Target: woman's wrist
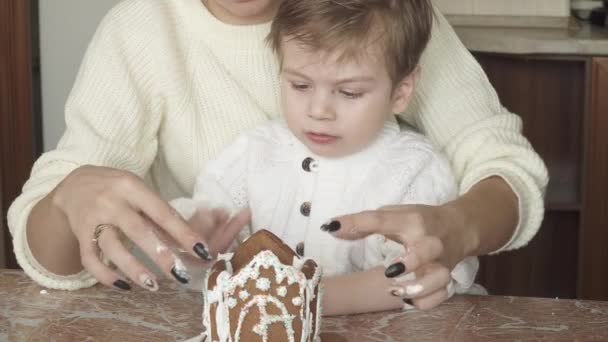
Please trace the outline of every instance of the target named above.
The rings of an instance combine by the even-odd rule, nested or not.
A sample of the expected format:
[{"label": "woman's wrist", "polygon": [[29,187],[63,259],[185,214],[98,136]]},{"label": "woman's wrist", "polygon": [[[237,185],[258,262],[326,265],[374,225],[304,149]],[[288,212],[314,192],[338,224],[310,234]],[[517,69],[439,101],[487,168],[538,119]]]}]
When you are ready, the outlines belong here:
[{"label": "woman's wrist", "polygon": [[26,227],[26,235],[27,243],[32,254],[38,263],[48,271],[60,275],[68,275],[75,274],[81,271],[82,267],[79,254],[78,241],[70,229],[67,219],[61,210],[53,205],[51,197],[50,199],[49,195],[36,204],[30,213]]},{"label": "woman's wrist", "polygon": [[442,212],[443,222],[443,226],[446,227],[446,231],[444,240],[454,245],[460,261],[469,256],[474,256],[479,249],[480,237],[478,233],[478,229],[474,229],[472,215],[468,209],[468,204],[463,200],[463,196],[439,207]]},{"label": "woman's wrist", "polygon": [[481,181],[460,197],[442,206],[450,220],[446,222],[448,227],[454,227],[452,236],[460,242],[464,256],[476,256],[488,254],[504,246],[513,235],[518,221],[518,202],[517,197],[507,183],[501,177],[491,177]]}]

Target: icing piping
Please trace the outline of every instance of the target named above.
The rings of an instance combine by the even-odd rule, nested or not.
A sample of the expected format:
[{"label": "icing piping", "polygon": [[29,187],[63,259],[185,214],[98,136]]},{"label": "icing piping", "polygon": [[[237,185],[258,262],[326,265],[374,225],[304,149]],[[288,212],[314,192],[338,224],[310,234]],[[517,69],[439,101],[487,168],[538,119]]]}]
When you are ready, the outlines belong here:
[{"label": "icing piping", "polygon": [[[210,290],[207,285],[211,271],[207,275],[203,291],[204,303],[203,324],[207,335],[211,340],[212,334],[210,308],[212,304],[216,304],[216,312],[215,319],[216,333],[220,342],[239,342],[241,329],[245,317],[254,304],[260,311],[260,322],[253,328],[254,332],[262,337],[263,341],[267,341],[268,326],[275,323],[282,323],[285,327],[290,342],[294,342],[293,322],[296,317],[288,312],[283,302],[271,294],[255,295],[244,305],[240,313],[234,340],[230,333],[229,310],[237,306],[237,297],[243,301],[249,299],[250,295],[246,290],[242,289],[250,279],[256,280],[256,287],[266,292],[270,287],[271,280],[267,278],[260,278],[260,267],[267,269],[272,267],[276,276],[274,280],[279,284],[286,280],[289,285],[299,283],[299,296],[292,298],[292,303],[300,307],[299,314],[302,325],[302,331],[301,342],[311,341],[319,341],[322,289],[320,282],[322,272],[320,267],[316,268],[312,279],[308,280],[301,270],[306,261],[295,256],[291,265],[282,264],[276,255],[272,251],[266,250],[259,253],[244,267],[234,276],[231,261],[232,253],[219,255],[218,259],[225,261],[226,269],[218,275],[215,289]],[[316,308],[314,331],[311,331],[313,322],[310,304],[315,298],[315,288],[318,288],[318,298]],[[281,315],[269,315],[266,311],[266,307],[269,303],[273,304],[281,311]],[[284,285],[277,289],[277,294],[283,298],[286,294],[287,290]],[[237,296],[234,295],[239,289]]]}]

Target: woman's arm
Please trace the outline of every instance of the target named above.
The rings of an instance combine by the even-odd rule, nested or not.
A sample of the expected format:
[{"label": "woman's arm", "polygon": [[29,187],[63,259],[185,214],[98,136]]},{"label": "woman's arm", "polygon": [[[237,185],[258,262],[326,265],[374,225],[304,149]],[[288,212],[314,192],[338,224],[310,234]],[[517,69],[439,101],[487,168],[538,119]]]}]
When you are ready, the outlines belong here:
[{"label": "woman's arm", "polygon": [[509,186],[501,177],[491,177],[476,184],[467,193],[443,206],[447,214],[446,219],[459,223],[453,226],[459,229],[456,236],[461,236],[462,254],[468,256],[485,255],[497,250],[506,245],[513,234],[518,221],[518,199]]},{"label": "woman's arm", "polygon": [[61,276],[67,276],[77,274],[83,270],[82,263],[80,257],[78,241],[70,228],[68,220],[64,213],[53,202],[54,190],[36,204],[32,209],[28,218],[26,230],[27,245],[34,259],[40,261],[41,267],[51,272]]},{"label": "woman's arm", "polygon": [[[507,242],[517,222],[517,199],[509,187],[501,178],[493,177],[480,182],[464,195],[441,206],[415,205],[398,205],[336,218],[339,223],[337,230],[331,231],[337,237],[353,240],[363,238],[371,234],[383,234],[408,247],[408,252],[388,268],[378,267],[365,272],[330,278],[326,282],[325,310],[327,315],[332,315],[394,309],[399,307],[401,297],[411,299],[413,304],[420,309],[430,309],[445,301],[451,294],[447,287],[451,280],[450,271],[467,256],[481,255],[495,250]],[[416,272],[416,278],[402,282],[394,280],[412,272]],[[401,293],[396,293],[394,299],[390,292],[390,288],[401,289]],[[408,288],[422,290],[407,293]]]},{"label": "woman's arm", "polygon": [[[155,252],[156,241],[148,231],[154,230],[154,224],[138,213],[143,212],[159,226],[170,226],[169,235],[180,234],[181,238],[175,238],[183,244],[194,244],[195,237],[185,222],[174,217],[168,205],[146,186],[140,178],[147,172],[157,153],[157,134],[162,118],[156,86],[159,82],[150,79],[157,76],[141,66],[141,46],[136,39],[147,39],[141,32],[127,31],[131,19],[129,3],[122,3],[105,17],[90,44],[65,109],[67,128],[57,148],[41,156],[36,162],[21,195],[11,205],[8,216],[8,223],[14,242],[14,250],[18,263],[32,279],[45,287],[63,289],[76,289],[93,285],[98,280],[109,286],[124,276],[102,264],[99,259],[97,247],[105,244],[110,249],[103,251],[106,257],[117,252],[130,256],[121,245],[110,243],[111,237],[119,235],[116,229],[106,230],[101,237],[98,245],[93,243],[93,232],[98,224],[114,224],[147,252],[152,251],[156,262],[160,258],[165,261],[161,268],[169,274],[171,257]],[[111,260],[136,283],[151,273],[139,263],[122,258]],[[126,273],[123,267],[132,269]]]},{"label": "woman's arm", "polygon": [[[543,162],[521,133],[522,123],[519,117],[507,111],[501,104],[497,95],[480,66],[462,44],[445,18],[439,13],[429,45],[421,60],[421,76],[414,97],[403,118],[421,129],[448,158],[456,177],[462,198],[454,201],[448,208],[454,209],[454,217],[460,217],[479,239],[476,246],[469,246],[468,251],[474,254],[494,252],[522,247],[536,234],[544,214],[543,196],[548,180],[547,170]],[[514,216],[512,202],[515,198],[517,211]]]}]

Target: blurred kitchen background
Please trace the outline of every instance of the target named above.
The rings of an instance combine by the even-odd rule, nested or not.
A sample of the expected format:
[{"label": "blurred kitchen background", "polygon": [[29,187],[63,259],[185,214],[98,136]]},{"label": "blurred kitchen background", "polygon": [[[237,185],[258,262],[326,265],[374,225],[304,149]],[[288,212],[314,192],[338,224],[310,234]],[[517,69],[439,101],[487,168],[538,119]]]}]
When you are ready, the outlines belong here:
[{"label": "blurred kitchen background", "polygon": [[[524,122],[524,133],[547,163],[551,177],[546,199],[547,210],[543,227],[529,246],[517,251],[484,258],[478,280],[494,294],[608,300],[608,135],[608,32],[605,15],[608,1],[554,0],[433,0],[439,9],[446,15],[463,43],[480,63],[505,106],[521,116]],[[119,0],[2,0],[0,4],[0,72],[0,207],[2,214],[0,225],[0,268],[16,268],[6,221],[6,211],[27,178],[33,161],[43,152],[54,148],[64,129],[63,108],[87,45],[102,17]]]}]

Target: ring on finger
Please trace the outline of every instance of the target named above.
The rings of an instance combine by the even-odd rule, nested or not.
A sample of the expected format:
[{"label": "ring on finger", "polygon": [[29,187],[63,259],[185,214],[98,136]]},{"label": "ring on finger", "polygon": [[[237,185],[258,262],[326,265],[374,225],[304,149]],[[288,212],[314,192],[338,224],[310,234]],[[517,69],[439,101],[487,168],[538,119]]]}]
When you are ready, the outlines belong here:
[{"label": "ring on finger", "polygon": [[92,242],[98,247],[99,247],[99,239],[101,235],[106,229],[113,228],[117,229],[119,228],[114,225],[110,224],[98,224],[95,228],[94,230]]},{"label": "ring on finger", "polygon": [[104,257],[104,254],[99,244],[100,237],[105,230],[112,228],[118,230],[117,226],[110,224],[98,224],[94,230],[92,241],[95,246],[99,252],[98,257],[105,265],[113,269],[116,269],[115,265],[108,259]]}]

